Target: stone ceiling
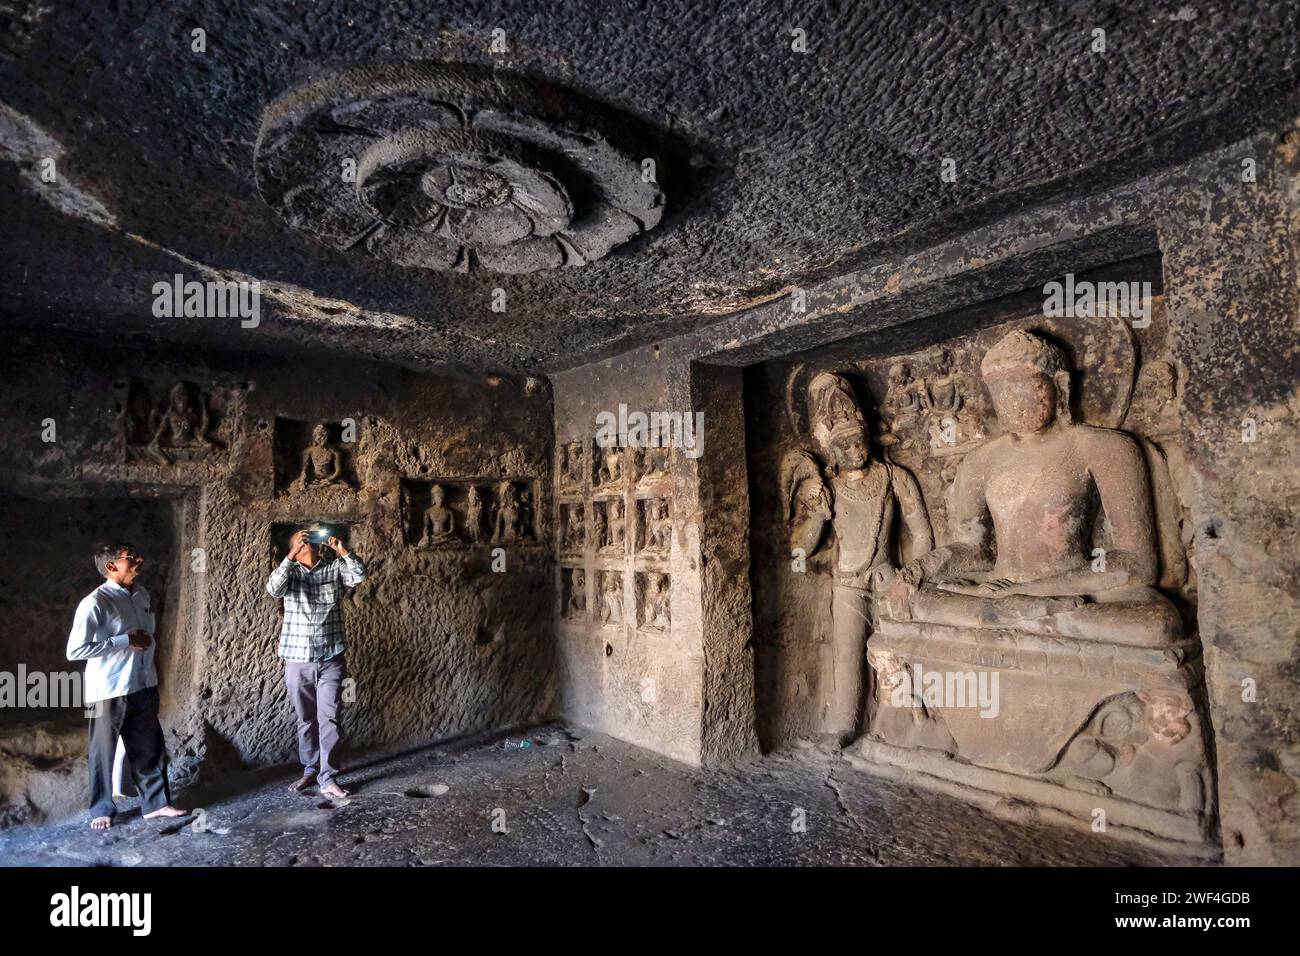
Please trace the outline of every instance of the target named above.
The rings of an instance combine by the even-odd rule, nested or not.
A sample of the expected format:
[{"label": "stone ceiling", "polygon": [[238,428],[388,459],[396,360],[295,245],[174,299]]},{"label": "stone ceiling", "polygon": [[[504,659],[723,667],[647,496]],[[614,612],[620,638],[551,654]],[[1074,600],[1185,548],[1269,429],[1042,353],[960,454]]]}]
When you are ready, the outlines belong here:
[{"label": "stone ceiling", "polygon": [[[275,352],[331,350],[423,367],[556,370],[702,326],[790,290],[951,236],[1023,206],[1117,182],[1253,132],[1298,111],[1296,3],[973,3],[945,5],[866,2],[383,3],[378,0],[258,3],[17,0],[0,11],[0,195],[6,250],[0,261],[0,320],[9,325],[142,335],[213,348]],[[155,318],[152,285],[179,272],[187,279],[261,280],[263,317],[255,329],[231,319]],[[356,151],[364,187],[343,189],[326,174]],[[44,158],[54,158],[54,182],[41,179]],[[1090,52],[1101,29],[1107,51]]]}]

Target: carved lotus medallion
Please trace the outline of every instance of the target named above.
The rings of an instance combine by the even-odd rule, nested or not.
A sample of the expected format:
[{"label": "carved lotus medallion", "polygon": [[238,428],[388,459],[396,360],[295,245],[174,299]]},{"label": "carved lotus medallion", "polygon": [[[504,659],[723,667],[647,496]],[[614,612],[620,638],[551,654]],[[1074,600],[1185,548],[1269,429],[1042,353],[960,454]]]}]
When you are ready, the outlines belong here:
[{"label": "carved lotus medallion", "polygon": [[525,273],[592,262],[661,221],[665,196],[653,177],[642,177],[642,159],[650,154],[615,136],[616,122],[568,91],[466,66],[420,64],[334,72],[283,95],[266,109],[256,146],[255,165],[259,192],[289,225],[340,251],[359,249],[383,260],[410,267]]}]

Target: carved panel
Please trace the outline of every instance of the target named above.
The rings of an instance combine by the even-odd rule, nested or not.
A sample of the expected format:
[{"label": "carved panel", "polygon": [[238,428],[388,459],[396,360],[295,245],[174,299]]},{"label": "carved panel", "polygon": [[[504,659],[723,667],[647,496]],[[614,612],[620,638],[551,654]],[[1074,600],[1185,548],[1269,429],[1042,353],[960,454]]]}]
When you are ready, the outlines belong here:
[{"label": "carved panel", "polygon": [[461,547],[479,544],[506,545],[526,545],[538,543],[534,509],[535,491],[533,482],[526,480],[436,478],[432,479],[403,479],[401,483],[403,525],[406,544],[423,548]]},{"label": "carved panel", "polygon": [[637,514],[637,533],[635,553],[640,559],[667,559],[671,548],[672,529],[671,501],[667,498],[644,498],[636,500]]},{"label": "carved panel", "polygon": [[380,259],[411,267],[524,273],[591,262],[660,222],[665,197],[653,177],[642,176],[642,158],[652,155],[645,147],[623,143],[628,126],[567,90],[471,66],[421,63],[331,71],[281,96],[265,111],[255,150],[255,168],[260,195],[293,227],[343,252],[364,251]]},{"label": "carved panel", "polygon": [[562,494],[581,494],[584,486],[583,477],[586,470],[586,451],[584,442],[576,441],[560,445],[558,451],[558,464],[557,489]]},{"label": "carved panel", "polygon": [[343,441],[343,425],[339,423],[309,422],[276,417],[273,440],[274,482],[276,495],[330,495],[338,492],[351,493],[359,487],[354,461],[354,443]]},{"label": "carved panel", "polygon": [[568,555],[580,555],[584,552],[587,542],[585,513],[586,509],[582,502],[573,502],[560,504],[560,521],[559,532],[561,553]]},{"label": "carved panel", "polygon": [[666,632],[670,626],[670,606],[671,584],[670,576],[666,573],[656,571],[636,572],[637,626],[639,630],[655,632]]},{"label": "carved panel", "polygon": [[592,487],[598,493],[614,493],[622,490],[624,471],[626,463],[626,449],[618,446],[604,447],[595,446],[592,458]]},{"label": "carved panel", "polygon": [[587,619],[588,601],[586,571],[582,568],[563,567],[561,571],[561,615],[565,620],[580,621]]},{"label": "carved panel", "polygon": [[613,627],[622,625],[624,621],[624,581],[622,572],[614,570],[599,570],[597,574],[597,594],[598,620],[603,625]]},{"label": "carved panel", "polygon": [[236,420],[233,407],[239,393],[237,389],[202,389],[192,382],[179,381],[158,392],[137,380],[125,380],[116,383],[119,430],[127,461],[148,461],[160,464],[205,461],[226,450],[232,441]]},{"label": "carved panel", "polygon": [[627,523],[626,504],[622,497],[599,499],[592,502],[593,514],[592,533],[596,548],[602,555],[621,556],[626,552],[627,538]]}]

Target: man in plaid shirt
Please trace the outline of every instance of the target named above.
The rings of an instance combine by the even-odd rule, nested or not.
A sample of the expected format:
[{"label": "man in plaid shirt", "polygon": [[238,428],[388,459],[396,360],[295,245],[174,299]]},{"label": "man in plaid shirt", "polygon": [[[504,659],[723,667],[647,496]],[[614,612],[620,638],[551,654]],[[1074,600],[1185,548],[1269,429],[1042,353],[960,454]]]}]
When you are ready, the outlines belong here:
[{"label": "man in plaid shirt", "polygon": [[341,685],[345,675],[342,597],[365,578],[365,566],[337,537],[329,536],[324,543],[338,554],[338,560],[322,562],[319,546],[310,540],[311,533],[304,528],[293,535],[286,558],[273,570],[267,583],[267,592],[283,601],[284,617],[278,653],[285,662],[286,686],[297,717],[298,748],[304,775],[289,788],[298,793],[319,782],[321,794],[333,798],[345,798],[349,793],[337,784],[333,753],[339,739],[337,711]]}]

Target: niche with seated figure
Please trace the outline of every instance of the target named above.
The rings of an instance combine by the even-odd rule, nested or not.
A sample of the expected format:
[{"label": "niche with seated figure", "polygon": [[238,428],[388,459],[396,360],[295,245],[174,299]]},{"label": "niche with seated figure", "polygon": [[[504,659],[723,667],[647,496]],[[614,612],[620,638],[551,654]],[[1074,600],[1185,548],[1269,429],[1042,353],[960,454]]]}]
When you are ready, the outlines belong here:
[{"label": "niche with seated figure", "polygon": [[402,521],[406,544],[424,549],[463,548],[475,545],[506,546],[533,546],[539,544],[535,503],[537,491],[534,481],[505,479],[423,478],[401,480]]},{"label": "niche with seated figure", "polygon": [[978,799],[1013,799],[1045,807],[1088,826],[1092,809],[1102,807],[1113,830],[1193,847],[1212,841],[1215,817],[1211,735],[1196,622],[1196,583],[1185,554],[1190,532],[1177,370],[1166,345],[1163,297],[1132,298],[1138,314],[1047,317],[1039,310],[992,312],[958,335],[928,341],[915,329],[911,349],[889,351],[884,335],[851,341],[752,370],[746,385],[750,454],[756,659],[761,737],[769,747],[800,737],[824,740],[854,761],[901,776],[945,781]]},{"label": "niche with seated figure", "polygon": [[125,461],[164,465],[204,462],[220,458],[232,445],[239,414],[238,405],[244,393],[243,387],[200,386],[190,381],[150,384],[137,379],[124,379],[114,383],[119,436]]},{"label": "niche with seated figure", "polygon": [[357,424],[352,420],[337,422],[306,421],[277,417],[275,421],[273,454],[276,496],[317,497],[351,496],[359,487],[354,461]]}]

